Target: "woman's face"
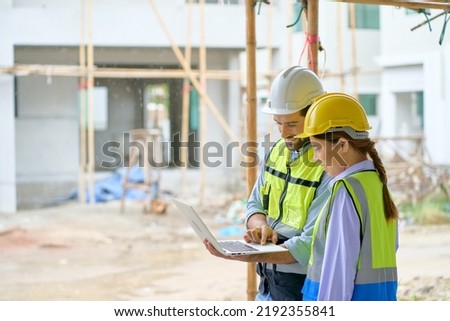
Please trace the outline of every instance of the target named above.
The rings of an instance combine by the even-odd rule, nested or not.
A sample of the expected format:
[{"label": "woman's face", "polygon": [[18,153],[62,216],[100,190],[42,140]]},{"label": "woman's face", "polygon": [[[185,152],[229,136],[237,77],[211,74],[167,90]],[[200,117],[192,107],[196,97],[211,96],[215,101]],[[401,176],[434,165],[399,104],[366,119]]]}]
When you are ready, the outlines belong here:
[{"label": "woman's face", "polygon": [[329,176],[333,177],[339,174],[344,171],[347,167],[347,163],[345,160],[345,151],[348,147],[348,142],[345,138],[340,138],[334,142],[328,141],[324,139],[320,139],[313,137],[310,138],[312,147],[314,148],[314,159],[322,165]]}]

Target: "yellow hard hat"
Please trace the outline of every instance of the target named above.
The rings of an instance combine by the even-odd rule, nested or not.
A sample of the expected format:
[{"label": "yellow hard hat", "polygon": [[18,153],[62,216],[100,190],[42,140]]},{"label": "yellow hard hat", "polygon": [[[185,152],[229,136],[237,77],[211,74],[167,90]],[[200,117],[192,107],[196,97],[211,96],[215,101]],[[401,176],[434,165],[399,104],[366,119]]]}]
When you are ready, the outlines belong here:
[{"label": "yellow hard hat", "polygon": [[343,131],[347,133],[354,139],[363,139],[368,137],[368,130],[372,128],[369,124],[363,107],[356,99],[349,95],[341,93],[327,93],[316,98],[307,113],[305,119],[304,132],[296,136],[298,138],[304,138],[329,132]]}]

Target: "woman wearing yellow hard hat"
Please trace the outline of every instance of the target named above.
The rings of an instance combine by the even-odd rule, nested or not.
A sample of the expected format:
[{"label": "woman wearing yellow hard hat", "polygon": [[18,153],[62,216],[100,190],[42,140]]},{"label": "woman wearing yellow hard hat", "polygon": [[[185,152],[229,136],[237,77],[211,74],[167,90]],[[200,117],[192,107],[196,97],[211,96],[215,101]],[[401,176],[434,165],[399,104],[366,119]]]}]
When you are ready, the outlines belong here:
[{"label": "woman wearing yellow hard hat", "polygon": [[357,100],[348,95],[340,93],[328,93],[317,97],[306,115],[304,133],[297,136],[301,138],[309,137],[315,151],[314,156],[332,178],[330,182],[331,195],[324,206],[315,224],[306,281],[302,290],[304,300],[396,300],[398,280],[397,274],[396,253],[398,246],[398,237],[397,230],[398,212],[388,190],[386,173],[382,162],[368,133],[370,126],[363,108]]}]

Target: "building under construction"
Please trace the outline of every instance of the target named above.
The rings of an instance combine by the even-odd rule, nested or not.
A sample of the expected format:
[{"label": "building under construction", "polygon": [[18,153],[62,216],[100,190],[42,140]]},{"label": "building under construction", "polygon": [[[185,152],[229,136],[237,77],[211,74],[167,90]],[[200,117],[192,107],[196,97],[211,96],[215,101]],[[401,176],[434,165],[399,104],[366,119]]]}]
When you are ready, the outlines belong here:
[{"label": "building under construction", "polygon": [[[15,212],[18,208],[47,204],[66,198],[75,188],[81,201],[93,198],[96,175],[110,173],[125,166],[134,145],[133,130],[144,129],[154,134],[146,142],[160,142],[152,145],[153,167],[163,171],[160,187],[176,194],[193,192],[200,197],[213,197],[219,193],[245,193],[245,144],[247,140],[248,51],[246,1],[136,0],[130,1],[112,0],[1,0],[0,5],[0,108],[2,116],[0,120],[0,212]],[[450,118],[450,63],[450,40],[445,34],[448,5],[443,1],[429,2],[422,8],[416,4],[399,7],[388,4],[381,6],[375,1],[343,2],[313,1],[318,4],[317,37],[306,33],[312,22],[306,1],[254,1],[256,85],[256,108],[264,103],[272,77],[280,70],[292,64],[315,65],[327,91],[345,91],[358,97],[370,115],[374,135],[387,142],[385,154],[406,164],[427,164],[429,171],[417,174],[419,178],[437,177],[430,185],[448,182],[445,170],[450,164],[450,153],[446,147],[446,120]],[[256,113],[258,155],[263,156],[262,141],[278,139],[269,117]],[[419,191],[423,186],[412,183]]]}]

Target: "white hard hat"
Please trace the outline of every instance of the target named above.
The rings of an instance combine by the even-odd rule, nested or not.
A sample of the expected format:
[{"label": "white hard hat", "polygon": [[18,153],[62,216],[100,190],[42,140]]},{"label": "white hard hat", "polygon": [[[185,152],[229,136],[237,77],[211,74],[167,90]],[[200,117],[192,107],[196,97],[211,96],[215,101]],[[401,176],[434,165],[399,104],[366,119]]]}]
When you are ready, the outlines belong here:
[{"label": "white hard hat", "polygon": [[262,109],[263,113],[278,115],[285,115],[293,113],[302,109],[310,105],[315,98],[325,93],[321,82],[317,76],[310,69],[300,66],[293,66],[284,70],[279,74],[276,77],[272,83],[269,97],[266,104]]}]

